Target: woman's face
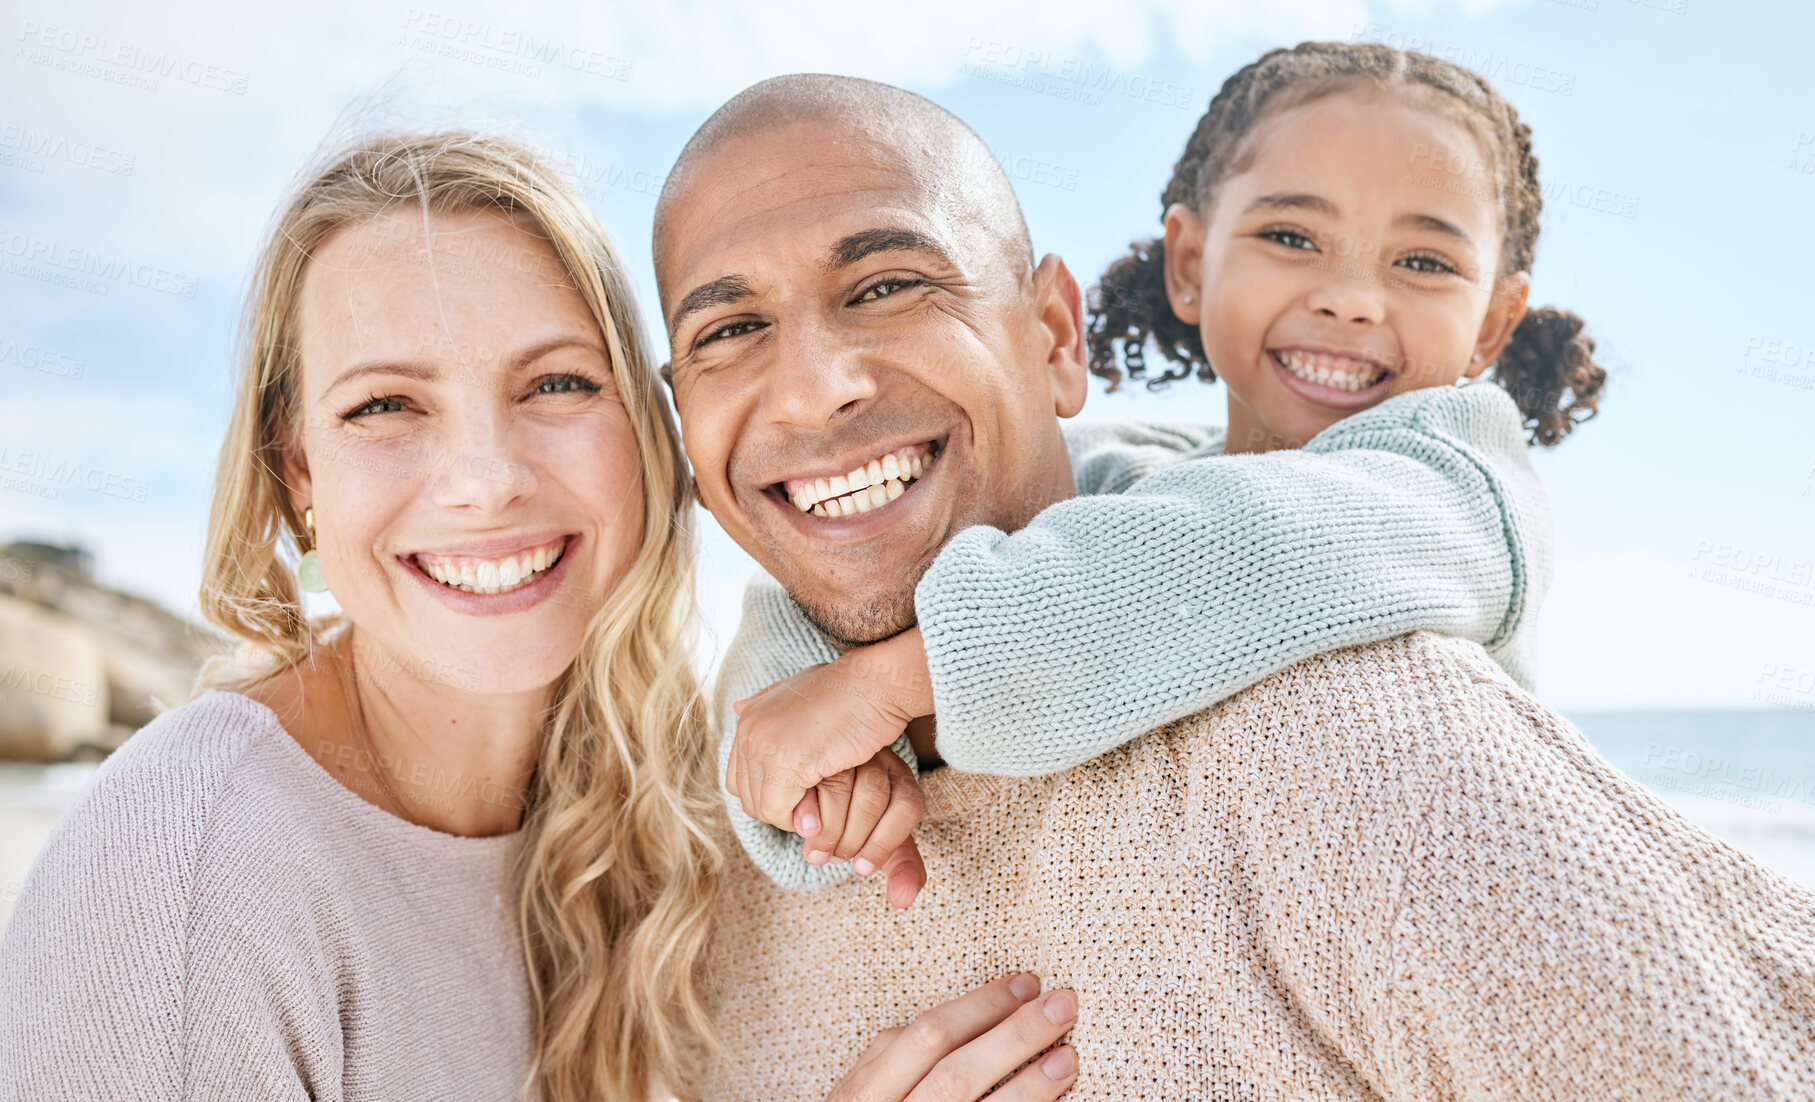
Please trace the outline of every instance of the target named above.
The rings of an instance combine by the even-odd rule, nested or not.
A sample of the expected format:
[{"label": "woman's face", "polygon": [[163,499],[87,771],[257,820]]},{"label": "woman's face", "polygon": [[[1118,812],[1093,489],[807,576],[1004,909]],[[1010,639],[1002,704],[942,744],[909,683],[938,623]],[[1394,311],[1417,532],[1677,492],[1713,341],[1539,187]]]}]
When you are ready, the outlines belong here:
[{"label": "woman's face", "polygon": [[1265,119],[1252,135],[1247,165],[1217,186],[1206,222],[1181,204],[1167,213],[1167,284],[1175,314],[1198,329],[1209,361],[1229,390],[1229,452],[1297,447],[1345,416],[1411,389],[1452,384],[1491,365],[1523,313],[1527,281],[1523,273],[1497,280],[1503,215],[1491,163],[1473,133],[1460,122],[1402,94],[1367,90],[1335,92]]},{"label": "woman's face", "polygon": [[572,660],[591,616],[627,569],[641,542],[644,512],[636,443],[630,419],[618,398],[598,324],[548,241],[491,211],[424,216],[420,212],[391,215],[332,234],[307,264],[299,300],[300,428],[286,450],[286,470],[298,508],[313,507],[315,543],[327,585],[352,624],[369,674],[374,662],[454,690],[487,693],[522,692],[548,686]]}]

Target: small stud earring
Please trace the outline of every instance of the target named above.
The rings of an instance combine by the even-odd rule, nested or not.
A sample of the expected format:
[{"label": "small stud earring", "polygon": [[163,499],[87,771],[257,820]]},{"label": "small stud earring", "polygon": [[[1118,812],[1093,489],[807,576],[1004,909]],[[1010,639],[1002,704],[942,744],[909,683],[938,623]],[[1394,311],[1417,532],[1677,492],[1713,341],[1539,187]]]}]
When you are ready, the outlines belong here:
[{"label": "small stud earring", "polygon": [[1186,304],[1193,304],[1195,301],[1195,296],[1190,293],[1185,293],[1182,298],[1182,301]]},{"label": "small stud earring", "polygon": [[[327,586],[321,570],[317,551],[312,546],[302,557],[297,566],[298,583],[303,590],[317,593],[327,591]],[[305,527],[312,537],[314,532],[312,507],[305,509],[303,518]]]},{"label": "small stud earring", "polygon": [[1480,353],[1475,353],[1472,357],[1472,362],[1480,362],[1481,358]]}]

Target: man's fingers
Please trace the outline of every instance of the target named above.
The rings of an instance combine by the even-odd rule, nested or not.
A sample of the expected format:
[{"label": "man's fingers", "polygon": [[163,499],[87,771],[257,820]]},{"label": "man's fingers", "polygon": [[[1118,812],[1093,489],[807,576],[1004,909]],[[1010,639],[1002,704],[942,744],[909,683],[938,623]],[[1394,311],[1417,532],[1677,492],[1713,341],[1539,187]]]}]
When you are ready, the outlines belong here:
[{"label": "man's fingers", "polygon": [[856,856],[874,828],[886,813],[890,798],[890,783],[887,771],[872,760],[857,768],[845,824],[834,850],[837,857],[848,860]]},{"label": "man's fingers", "polygon": [[867,875],[884,864],[891,854],[906,842],[924,814],[924,798],[916,779],[892,753],[885,751],[889,759],[902,766],[899,770],[886,769],[889,790],[885,810],[853,859],[854,868],[861,874]]},{"label": "man's fingers", "polygon": [[[937,1062],[908,1097],[908,1102],[926,1102],[955,1098],[973,1098],[1058,1041],[1069,1030],[1076,1017],[1076,997],[1069,991],[1052,991],[1027,1003],[999,1024]],[[906,1032],[911,1036],[914,1025]]]},{"label": "man's fingers", "polygon": [[883,866],[888,902],[898,909],[904,909],[910,905],[920,889],[925,885],[927,876],[923,860],[914,842],[911,838],[886,857]]},{"label": "man's fingers", "polygon": [[845,827],[855,780],[855,771],[847,770],[823,780],[816,788],[820,807],[821,830],[818,836],[809,843],[808,859],[816,864],[822,864],[833,857],[833,850]]},{"label": "man's fingers", "polygon": [[[980,1037],[1039,997],[1039,978],[1024,972],[1003,977],[925,1012],[890,1038],[889,1043],[864,1054],[868,1064],[861,1072],[848,1073],[827,1102],[861,1099],[902,1099],[917,1088],[939,1062],[958,1049]],[[975,1098],[996,1081],[991,1079],[967,1094],[948,1095],[953,1098]],[[1045,1045],[1029,1049],[1010,1069],[1041,1051]]]}]

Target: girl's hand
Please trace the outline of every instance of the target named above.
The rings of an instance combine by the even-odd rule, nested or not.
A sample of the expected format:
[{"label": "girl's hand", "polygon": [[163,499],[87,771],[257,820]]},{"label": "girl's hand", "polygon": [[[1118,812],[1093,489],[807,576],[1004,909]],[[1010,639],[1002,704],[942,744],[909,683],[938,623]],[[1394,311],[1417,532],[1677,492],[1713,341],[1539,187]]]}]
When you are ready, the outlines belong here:
[{"label": "girl's hand", "polygon": [[[1007,1075],[1060,1040],[1077,1015],[1075,997],[1065,990],[1041,994],[1038,977],[1018,972],[926,1012],[904,1028],[883,1031],[829,1096],[827,1102],[944,1102],[980,1099]],[[1059,1097],[1076,1081],[1076,1053],[1067,1046],[1057,1046],[990,1095],[1005,1102],[1044,1102]]]},{"label": "girl's hand", "polygon": [[862,766],[830,777],[808,792],[794,810],[792,827],[804,840],[803,855],[810,864],[850,860],[859,874],[867,876],[879,868],[885,870],[888,901],[897,908],[906,908],[926,881],[924,864],[910,834],[924,814],[924,798],[914,777],[904,762],[890,750],[884,748]]},{"label": "girl's hand", "polygon": [[725,783],[749,816],[782,829],[793,829],[793,811],[809,790],[828,778],[862,766],[893,743],[914,718],[932,713],[932,690],[920,633],[916,627],[886,641],[846,652],[833,662],[815,666],[732,704],[739,717]]}]

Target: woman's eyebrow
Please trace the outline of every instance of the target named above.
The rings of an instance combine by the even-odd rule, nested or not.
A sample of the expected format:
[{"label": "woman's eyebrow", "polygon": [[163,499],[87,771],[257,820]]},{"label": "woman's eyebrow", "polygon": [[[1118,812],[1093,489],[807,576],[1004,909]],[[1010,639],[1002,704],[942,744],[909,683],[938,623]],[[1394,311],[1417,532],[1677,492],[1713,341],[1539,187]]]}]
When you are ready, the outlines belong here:
[{"label": "woman's eyebrow", "polygon": [[[322,393],[330,393],[345,383],[364,376],[378,374],[400,376],[421,381],[429,381],[440,377],[441,371],[430,361],[381,359],[353,365],[340,373]],[[575,347],[605,355],[604,349],[596,342],[576,336],[559,336],[538,342],[513,354],[499,366],[506,371],[519,370],[560,348]]]}]

